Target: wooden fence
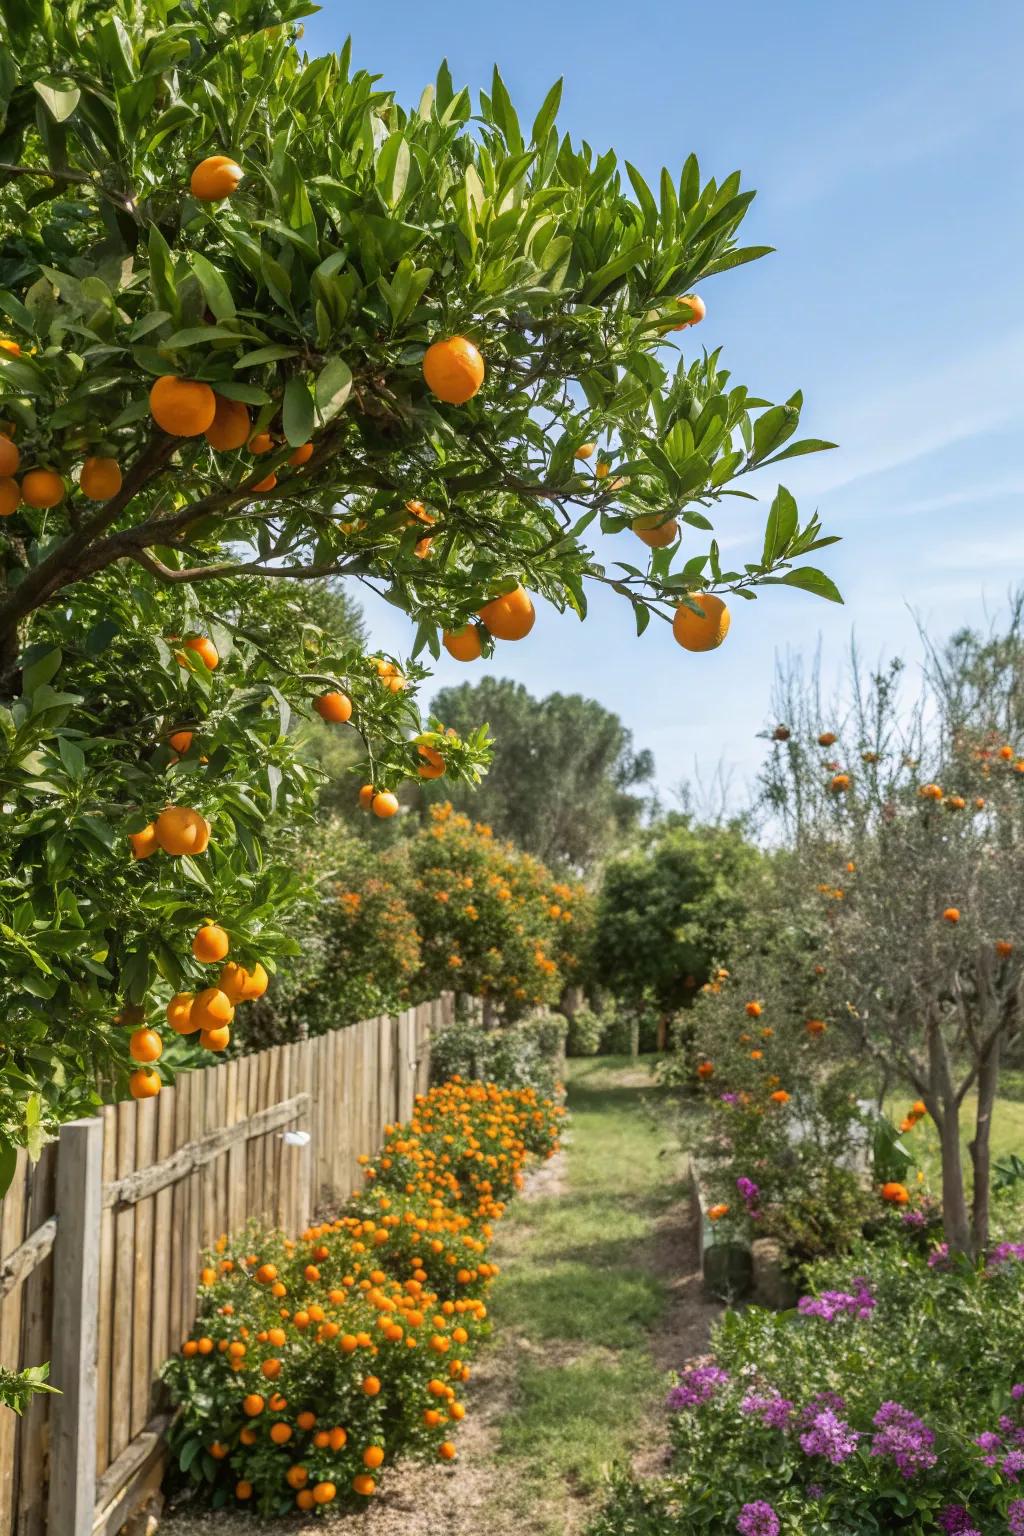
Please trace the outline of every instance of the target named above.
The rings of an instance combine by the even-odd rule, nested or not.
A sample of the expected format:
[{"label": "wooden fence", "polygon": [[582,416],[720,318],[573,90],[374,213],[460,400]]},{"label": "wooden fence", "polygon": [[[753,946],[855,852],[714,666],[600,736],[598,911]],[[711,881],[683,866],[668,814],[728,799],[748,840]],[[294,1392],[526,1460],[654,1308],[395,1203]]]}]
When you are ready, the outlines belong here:
[{"label": "wooden fence", "polygon": [[0,1362],[10,1370],[51,1360],[51,1380],[63,1395],[37,1395],[22,1419],[0,1406],[0,1536],[114,1536],[144,1489],[160,1479],[162,1430],[168,1422],[155,1373],[187,1334],[193,1319],[200,1251],[222,1232],[238,1231],[253,1217],[299,1232],[318,1210],[328,1211],[359,1185],[358,1154],[376,1150],[386,1123],[409,1116],[415,1094],[427,1086],[429,1030],[449,1016],[451,999],[182,1075],[153,1101],[106,1106],[98,1117],[67,1125],[34,1166],[23,1157],[0,1211]]}]

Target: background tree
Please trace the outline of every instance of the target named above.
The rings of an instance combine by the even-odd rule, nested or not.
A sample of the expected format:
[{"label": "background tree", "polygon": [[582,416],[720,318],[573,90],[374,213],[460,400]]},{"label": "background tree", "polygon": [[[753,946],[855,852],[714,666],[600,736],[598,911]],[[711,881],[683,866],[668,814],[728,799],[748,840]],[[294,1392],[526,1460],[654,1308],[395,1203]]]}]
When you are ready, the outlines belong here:
[{"label": "background tree", "polygon": [[688,1005],[724,959],[745,942],[745,932],[758,905],[758,886],[764,877],[762,856],[747,839],[741,822],[712,828],[693,824],[687,816],[673,813],[643,838],[643,844],[608,862],[597,901],[593,950],[595,979],[621,998],[637,1003],[647,995],[665,1012]]},{"label": "background tree", "polygon": [[[783,679],[778,707],[789,737],[776,743],[764,776],[764,797],[786,828],[794,851],[793,875],[820,903],[821,1016],[845,1027],[855,1047],[925,1102],[941,1144],[944,1219],[947,1239],[956,1249],[980,1253],[988,1240],[991,1121],[1003,1053],[1021,1033],[1022,972],[1019,898],[1024,869],[1024,752],[1007,737],[1007,726],[1019,722],[1019,604],[1008,635],[989,639],[962,633],[932,657],[920,699],[905,711],[898,698],[899,668],[862,680],[855,662],[845,720],[822,717],[819,699],[790,676]],[[970,1150],[974,1191],[968,1207],[959,1131],[970,1094],[977,1094]]]},{"label": "background tree", "polygon": [[479,683],[440,690],[434,701],[434,714],[466,735],[477,722],[486,721],[496,742],[486,780],[469,793],[457,789],[449,795],[455,806],[492,825],[496,832],[547,862],[583,871],[592,868],[637,824],[644,811],[645,797],[638,793],[652,778],[654,763],[649,751],[635,752],[631,735],[617,716],[597,702],[578,695],[552,694],[539,701],[512,680],[486,677]]}]

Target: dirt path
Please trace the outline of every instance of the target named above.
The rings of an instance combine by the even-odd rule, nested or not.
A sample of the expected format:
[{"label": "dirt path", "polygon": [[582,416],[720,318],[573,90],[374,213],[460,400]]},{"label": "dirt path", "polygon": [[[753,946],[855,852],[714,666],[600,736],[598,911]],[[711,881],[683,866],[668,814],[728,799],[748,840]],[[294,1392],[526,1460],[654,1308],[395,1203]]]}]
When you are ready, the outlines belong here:
[{"label": "dirt path", "polygon": [[[618,1061],[582,1065],[572,1097],[576,1126],[566,1149],[531,1175],[508,1220],[497,1229],[494,1254],[504,1273],[494,1297],[494,1340],[477,1359],[465,1395],[468,1412],[458,1437],[459,1457],[454,1464],[403,1463],[388,1479],[370,1506],[349,1519],[358,1536],[569,1536],[582,1531],[600,1497],[600,1480],[613,1460],[646,1474],[663,1470],[668,1446],[663,1400],[669,1373],[706,1349],[710,1326],[720,1309],[703,1298],[699,1271],[698,1229],[687,1186],[677,1110],[659,1096],[648,1065]],[[253,1536],[253,1519],[229,1513],[191,1512],[184,1506],[161,1522],[161,1536]],[[300,1518],[286,1525],[297,1536],[317,1536],[325,1524]]]}]

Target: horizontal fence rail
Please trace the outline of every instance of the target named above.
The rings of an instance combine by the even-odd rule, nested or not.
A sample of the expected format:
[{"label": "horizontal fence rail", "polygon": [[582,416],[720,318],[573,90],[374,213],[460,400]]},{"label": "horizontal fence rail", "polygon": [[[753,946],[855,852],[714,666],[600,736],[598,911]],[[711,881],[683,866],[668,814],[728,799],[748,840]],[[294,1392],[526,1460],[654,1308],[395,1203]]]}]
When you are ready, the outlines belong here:
[{"label": "horizontal fence rail", "polygon": [[359,1183],[358,1155],[376,1150],[387,1124],[407,1118],[429,1079],[429,1032],[452,1017],[451,995],[412,1009],[182,1075],[154,1100],[105,1106],[95,1118],[67,1125],[34,1165],[21,1153],[14,1180],[0,1207],[0,1363],[13,1370],[51,1360],[51,1382],[62,1394],[35,1396],[22,1419],[0,1406],[0,1536],[114,1536],[163,1475],[163,1434],[169,1420],[156,1373],[179,1346],[193,1323],[199,1254],[223,1232],[239,1231],[252,1218],[294,1232],[340,1205]]}]

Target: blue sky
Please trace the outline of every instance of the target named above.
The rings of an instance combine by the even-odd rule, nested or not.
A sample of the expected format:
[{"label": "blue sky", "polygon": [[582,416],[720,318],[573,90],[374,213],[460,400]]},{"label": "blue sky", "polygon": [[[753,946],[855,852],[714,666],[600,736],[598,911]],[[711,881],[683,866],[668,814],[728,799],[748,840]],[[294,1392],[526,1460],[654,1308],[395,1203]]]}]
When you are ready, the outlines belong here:
[{"label": "blue sky", "polygon": [[[1024,180],[1019,169],[1024,126],[1024,7],[1016,0],[870,0],[827,7],[818,0],[737,0],[717,17],[709,7],[663,0],[521,0],[507,7],[457,0],[365,6],[329,0],[306,24],[306,45],[314,54],[338,47],[351,30],[355,57],[411,106],[446,55],[457,83],[486,88],[495,61],[527,122],[554,78],[565,76],[561,128],[601,149],[613,147],[653,181],[662,163],[677,171],[691,149],[719,180],[736,167],[759,193],[744,227],[744,243],[775,245],[778,254],[703,285],[709,315],[697,333],[753,391],[779,400],[801,387],[807,399],[801,432],[839,442],[839,451],[782,465],[784,483],[845,542],[823,554],[847,601],[839,609],[803,594],[767,589],[757,604],[736,603],[731,634],[720,651],[703,657],[682,653],[660,623],[638,640],[627,603],[597,591],[586,625],[546,607],[527,642],[501,647],[490,667],[536,692],[583,692],[618,712],[657,761],[659,787],[667,794],[697,766],[706,779],[720,763],[732,771],[738,797],[759,763],[776,655],[821,647],[825,680],[838,675],[853,629],[866,656],[918,657],[914,613],[937,634],[997,615],[1010,585],[1024,579],[1024,283]],[[759,552],[757,517],[736,501],[721,510],[718,531],[739,560]],[[367,609],[375,643],[404,653],[412,632],[397,612],[382,604]],[[437,668],[437,684],[476,678],[481,670],[448,662]]]}]

